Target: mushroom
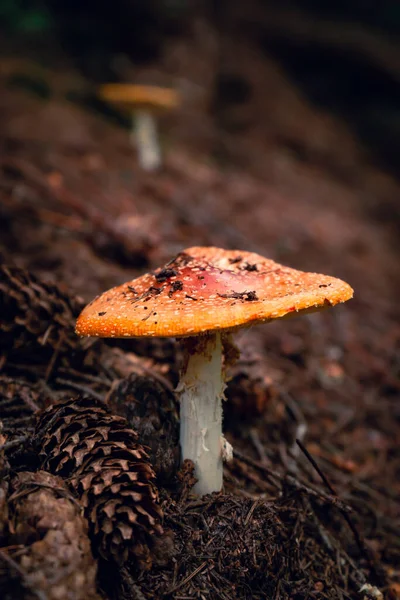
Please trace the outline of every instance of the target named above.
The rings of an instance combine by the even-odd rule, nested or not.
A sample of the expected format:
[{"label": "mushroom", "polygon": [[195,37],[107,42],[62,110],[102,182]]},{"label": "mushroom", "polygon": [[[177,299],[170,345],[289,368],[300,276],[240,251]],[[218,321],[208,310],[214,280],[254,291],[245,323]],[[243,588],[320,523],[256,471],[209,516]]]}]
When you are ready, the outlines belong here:
[{"label": "mushroom", "polygon": [[354,290],[346,283],[335,278],[319,274],[302,272],[279,264],[254,253],[208,247],[192,247],[180,253],[162,268],[110,290],[97,298],[83,310],[77,321],[76,332],[82,336],[119,337],[162,336],[183,338],[184,359],[177,391],[181,401],[181,424],[180,439],[182,459],[190,459],[194,462],[197,481],[194,491],[201,495],[221,490],[223,481],[223,452],[230,453],[222,436],[222,400],[224,396],[226,366],[233,355],[230,334],[240,328],[304,312],[315,311],[351,299]]},{"label": "mushroom", "polygon": [[156,86],[127,84],[107,84],[100,87],[99,95],[104,100],[130,112],[132,116],[132,124],[131,141],[137,145],[139,162],[142,168],[148,171],[153,171],[161,166],[161,153],[158,139],[155,115],[176,108],[179,104],[179,95],[175,90]]}]

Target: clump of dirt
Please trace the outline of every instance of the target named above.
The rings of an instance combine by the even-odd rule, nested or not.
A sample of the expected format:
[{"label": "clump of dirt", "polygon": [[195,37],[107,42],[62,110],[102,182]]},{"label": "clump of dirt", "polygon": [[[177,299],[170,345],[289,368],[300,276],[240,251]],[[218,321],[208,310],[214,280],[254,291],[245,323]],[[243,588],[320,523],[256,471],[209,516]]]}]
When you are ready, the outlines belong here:
[{"label": "clump of dirt", "polygon": [[[258,598],[283,597],[306,598],[315,592],[324,593],[324,597],[337,597],[340,593],[347,595],[356,592],[365,580],[362,571],[351,571],[352,559],[344,554],[306,497],[286,493],[277,501],[268,501],[260,499],[240,498],[234,495],[217,495],[199,500],[194,499],[181,503],[166,501],[165,514],[165,524],[175,531],[175,561],[170,561],[171,572],[164,570],[147,574],[139,578],[138,582],[144,594],[175,598],[183,596],[213,598]],[[344,569],[340,578],[341,564]],[[312,560],[312,564],[307,567],[307,563]]]}]

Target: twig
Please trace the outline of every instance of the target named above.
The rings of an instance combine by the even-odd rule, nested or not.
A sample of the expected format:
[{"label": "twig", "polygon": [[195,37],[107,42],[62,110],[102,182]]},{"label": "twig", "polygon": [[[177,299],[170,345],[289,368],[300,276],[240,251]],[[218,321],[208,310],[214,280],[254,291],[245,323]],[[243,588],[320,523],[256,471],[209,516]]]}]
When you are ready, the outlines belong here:
[{"label": "twig", "polygon": [[106,387],[110,387],[110,383],[114,378],[107,377],[107,379],[87,373],[81,372],[71,368],[60,367],[57,371],[61,374],[72,375],[80,378],[92,383],[97,383]]},{"label": "twig", "polygon": [[293,441],[289,449],[290,456],[295,460],[291,462],[290,466],[293,471],[297,471],[296,459],[298,458],[299,448],[296,442],[298,438],[302,442],[306,435],[308,427],[306,420],[300,408],[294,399],[290,394],[283,392],[281,394],[287,410],[291,417],[296,423],[296,429]]},{"label": "twig", "polygon": [[[65,337],[64,332],[61,332],[61,334],[54,349],[53,353],[46,369],[44,380],[46,384],[49,380],[59,355],[60,349]],[[50,330],[51,326],[50,326],[47,331],[45,335],[45,337]],[[45,341],[42,341],[43,345],[45,344]]]},{"label": "twig", "polygon": [[[357,545],[362,555],[364,555],[369,565],[371,571],[379,584],[380,585],[385,585],[386,581],[384,581],[376,566],[375,562],[372,557],[363,539],[349,515],[347,511],[345,511],[337,504],[338,508],[352,532]],[[333,496],[339,498],[338,494],[331,484],[314,459],[299,439],[296,442],[304,454],[316,471],[324,484]]]},{"label": "twig", "polygon": [[264,466],[269,464],[269,462],[266,451],[263,445],[260,440],[257,430],[255,428],[251,429],[249,435],[252,442],[260,457],[261,462]]},{"label": "twig", "polygon": [[[303,482],[291,475],[283,475],[271,469],[265,465],[249,457],[238,450],[234,449],[234,456],[253,467],[257,468],[273,478],[279,481],[282,485],[287,484],[300,491],[316,498],[329,504],[336,506],[345,512],[353,512],[352,508],[337,497],[337,495],[334,496],[326,494],[319,490],[313,489],[310,485]],[[282,489],[276,482],[272,481],[277,489]]]},{"label": "twig", "polygon": [[61,378],[57,378],[56,383],[66,386],[81,392],[81,393],[88,394],[104,403],[104,396],[95,391],[89,387]]},{"label": "twig", "polygon": [[135,582],[132,576],[127,569],[123,567],[120,573],[122,579],[131,594],[132,600],[146,600],[144,595],[141,590],[141,589]]},{"label": "twig", "polygon": [[18,418],[13,418],[12,416],[4,417],[2,421],[3,421],[3,424],[4,428],[3,432],[8,431],[13,431],[19,427],[30,423],[32,419],[32,415],[27,416]]},{"label": "twig", "polygon": [[268,480],[268,484],[265,479],[261,479],[258,473],[255,471],[250,470],[246,464],[238,459],[236,459],[235,465],[240,471],[242,475],[257,486],[258,489],[265,493],[271,493],[271,488],[277,487],[275,483]]},{"label": "twig", "polygon": [[204,561],[201,565],[194,570],[194,571],[178,584],[174,587],[170,588],[167,592],[164,593],[164,595],[168,595],[176,591],[185,585],[190,581],[204,569],[207,565],[207,561]]},{"label": "twig", "polygon": [[338,497],[337,493],[324,474],[318,465],[315,460],[302,443],[299,439],[296,439],[296,443],[316,471],[325,485],[332,495]]},{"label": "twig", "polygon": [[244,525],[247,526],[255,510],[259,503],[258,500],[255,500],[252,505],[244,521]]},{"label": "twig", "polygon": [[25,435],[16,438],[13,440],[0,445],[0,451],[4,450],[8,450],[21,444],[25,442],[29,439],[29,435]]}]

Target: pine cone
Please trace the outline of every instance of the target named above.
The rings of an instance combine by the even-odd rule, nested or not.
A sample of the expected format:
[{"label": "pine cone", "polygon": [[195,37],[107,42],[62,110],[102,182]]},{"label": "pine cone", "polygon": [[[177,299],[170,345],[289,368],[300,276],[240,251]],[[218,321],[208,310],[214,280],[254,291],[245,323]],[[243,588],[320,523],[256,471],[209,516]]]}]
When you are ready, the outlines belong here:
[{"label": "pine cone", "polygon": [[26,346],[48,347],[60,353],[81,348],[87,347],[88,343],[77,338],[74,332],[75,319],[84,305],[77,299],[69,296],[54,284],[44,282],[21,268],[0,265],[0,306],[1,316],[0,329],[1,337],[0,348],[8,351],[17,350],[21,351]]},{"label": "pine cone", "polygon": [[226,397],[228,401],[226,404],[225,417],[227,421],[232,417],[234,421],[246,419],[247,420],[258,418],[264,414],[267,406],[272,402],[275,397],[277,392],[272,379],[269,375],[271,371],[270,365],[268,365],[263,352],[258,352],[250,346],[242,351],[241,355],[229,370],[229,378],[226,393]]},{"label": "pine cone", "polygon": [[95,547],[104,558],[124,563],[132,553],[143,569],[151,565],[150,550],[152,535],[162,533],[161,520],[162,512],[157,503],[158,495],[153,482],[155,477],[144,448],[137,442],[137,435],[128,425],[125,419],[111,414],[102,402],[87,397],[80,397],[49,408],[43,413],[38,422],[36,432],[36,443],[45,468],[56,474],[69,478],[72,486],[82,500]]},{"label": "pine cone", "polygon": [[150,448],[149,454],[151,463],[159,481],[165,482],[171,479],[176,473],[179,463],[179,409],[173,393],[158,381],[148,376],[145,377],[133,372],[129,377],[120,381],[110,393],[107,403],[114,412],[126,418],[130,426],[137,431],[141,443]]},{"label": "pine cone", "polygon": [[87,530],[87,525],[76,500],[72,497],[63,480],[43,471],[37,473],[23,472],[18,474],[11,483],[12,494],[9,498],[10,524],[9,548],[4,551],[18,564],[18,571],[6,566],[0,569],[0,597],[5,599],[45,597],[49,600],[94,600],[99,598],[96,592],[96,563],[92,555]]}]

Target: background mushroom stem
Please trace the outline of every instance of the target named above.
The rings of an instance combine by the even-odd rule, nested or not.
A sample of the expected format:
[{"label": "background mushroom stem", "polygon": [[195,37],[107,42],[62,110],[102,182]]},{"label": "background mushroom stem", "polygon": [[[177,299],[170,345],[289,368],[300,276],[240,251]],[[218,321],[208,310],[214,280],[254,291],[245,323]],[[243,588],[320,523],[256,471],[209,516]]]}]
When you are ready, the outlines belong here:
[{"label": "background mushroom stem", "polygon": [[223,481],[222,438],[222,401],[225,385],[222,367],[223,347],[220,333],[199,336],[195,338],[188,338],[184,340],[185,358],[177,391],[180,395],[181,409],[181,424],[180,441],[183,460],[188,459],[192,460],[195,466],[195,475],[198,481],[194,488],[195,493],[202,495],[221,490]]},{"label": "background mushroom stem", "polygon": [[137,111],[133,114],[132,133],[132,143],[136,145],[138,153],[138,158],[140,166],[147,171],[153,171],[157,169],[161,166],[161,152],[158,138],[157,127],[154,116],[148,111],[142,109]]}]

